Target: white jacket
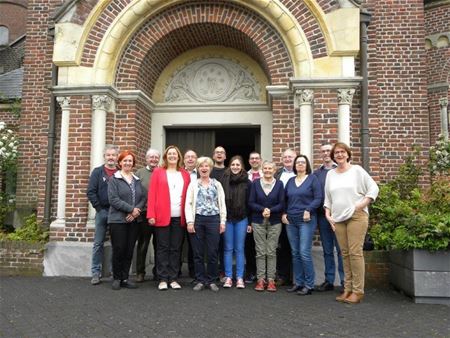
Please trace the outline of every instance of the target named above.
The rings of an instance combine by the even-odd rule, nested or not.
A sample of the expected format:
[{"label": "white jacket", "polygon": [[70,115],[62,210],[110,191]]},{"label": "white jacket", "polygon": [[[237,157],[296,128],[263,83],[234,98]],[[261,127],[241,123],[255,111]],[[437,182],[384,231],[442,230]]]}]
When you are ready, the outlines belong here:
[{"label": "white jacket", "polygon": [[[195,223],[196,205],[199,188],[198,183],[201,179],[198,179],[190,182],[186,195],[185,212],[186,222],[187,224],[191,223]],[[220,218],[220,224],[225,224],[227,216],[224,191],[221,183],[214,179],[212,179],[217,190],[218,194],[218,203]]]}]

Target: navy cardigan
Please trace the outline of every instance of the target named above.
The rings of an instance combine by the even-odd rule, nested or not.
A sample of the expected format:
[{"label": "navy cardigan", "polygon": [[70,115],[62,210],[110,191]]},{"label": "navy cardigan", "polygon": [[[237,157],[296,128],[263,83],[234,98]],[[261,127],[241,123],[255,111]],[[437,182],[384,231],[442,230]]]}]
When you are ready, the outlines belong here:
[{"label": "navy cardigan", "polygon": [[262,213],[265,208],[269,208],[271,212],[271,215],[269,219],[270,224],[276,224],[281,223],[281,216],[284,210],[285,204],[285,194],[283,184],[280,180],[276,180],[275,184],[271,192],[267,196],[263,190],[260,181],[260,179],[256,179],[251,186],[249,200],[249,206],[251,210],[252,214],[252,222],[259,224],[262,224],[264,219]]}]

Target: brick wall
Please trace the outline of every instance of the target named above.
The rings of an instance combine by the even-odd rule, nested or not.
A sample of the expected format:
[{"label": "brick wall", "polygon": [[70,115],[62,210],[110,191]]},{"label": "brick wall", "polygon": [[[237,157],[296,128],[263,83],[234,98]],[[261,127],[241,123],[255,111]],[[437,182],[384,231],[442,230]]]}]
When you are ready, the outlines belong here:
[{"label": "brick wall", "polygon": [[26,1],[18,1],[12,2],[0,2],[0,26],[6,26],[9,30],[9,43],[14,41],[21,36],[25,34],[26,28],[26,20],[27,12]]},{"label": "brick wall", "polygon": [[[28,5],[27,32],[26,47],[24,63],[24,79],[22,97],[22,112],[20,118],[19,134],[21,141],[19,148],[17,194],[17,207],[25,209],[37,209],[39,196],[43,198],[45,182],[45,172],[47,145],[48,118],[50,102],[50,93],[47,88],[51,83],[51,62],[53,41],[48,35],[48,29],[52,23],[50,17],[54,10],[56,3],[61,5],[62,1],[52,0],[43,1],[29,0]],[[41,218],[43,209],[39,207],[38,213]]]},{"label": "brick wall", "polygon": [[40,276],[43,272],[43,266],[44,244],[12,241],[2,241],[0,243],[0,276],[6,276],[29,275]]}]

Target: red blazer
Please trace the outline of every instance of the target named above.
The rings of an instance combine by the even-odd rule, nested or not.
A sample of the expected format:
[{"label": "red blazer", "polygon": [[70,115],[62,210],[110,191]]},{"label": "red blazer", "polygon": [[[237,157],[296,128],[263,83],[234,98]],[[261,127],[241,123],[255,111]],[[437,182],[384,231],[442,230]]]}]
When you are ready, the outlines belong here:
[{"label": "red blazer", "polygon": [[[147,219],[154,218],[155,220],[155,226],[161,227],[170,225],[171,214],[170,205],[170,195],[166,172],[166,168],[155,168],[153,172],[148,192]],[[181,168],[180,171],[184,181],[181,200],[181,225],[184,226],[186,225],[184,210],[187,189],[190,182],[190,174],[186,170]]]}]

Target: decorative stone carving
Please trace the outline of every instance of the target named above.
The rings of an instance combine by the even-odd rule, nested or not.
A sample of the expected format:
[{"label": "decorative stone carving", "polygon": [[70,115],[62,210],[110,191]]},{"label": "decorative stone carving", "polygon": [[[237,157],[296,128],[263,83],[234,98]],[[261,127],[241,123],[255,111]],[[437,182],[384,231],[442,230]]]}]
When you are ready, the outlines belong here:
[{"label": "decorative stone carving", "polygon": [[100,109],[106,111],[107,111],[110,109],[112,101],[112,98],[106,95],[95,95],[93,96],[92,97],[92,103],[93,109]]},{"label": "decorative stone carving", "polygon": [[299,105],[303,105],[307,104],[310,105],[313,103],[314,95],[314,91],[309,89],[305,89],[301,90],[296,90],[296,97],[297,95]]},{"label": "decorative stone carving", "polygon": [[337,94],[338,99],[338,103],[341,105],[342,104],[350,105],[352,101],[354,93],[355,93],[355,89],[338,89]]},{"label": "decorative stone carving", "polygon": [[446,98],[442,98],[440,99],[439,100],[440,107],[441,109],[443,108],[447,108],[448,104],[448,99]]},{"label": "decorative stone carving", "polygon": [[69,108],[70,104],[70,97],[57,97],[56,99],[58,103],[61,107],[62,110],[65,110]]},{"label": "decorative stone carving", "polygon": [[170,81],[165,93],[165,102],[174,103],[207,102],[256,102],[259,100],[261,88],[251,73],[241,65],[226,59],[216,58],[210,58],[193,62],[174,74]]}]

